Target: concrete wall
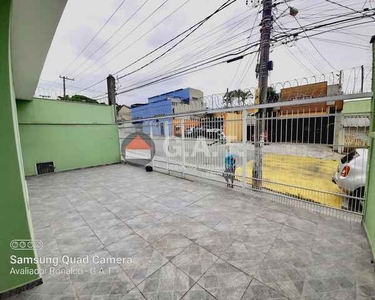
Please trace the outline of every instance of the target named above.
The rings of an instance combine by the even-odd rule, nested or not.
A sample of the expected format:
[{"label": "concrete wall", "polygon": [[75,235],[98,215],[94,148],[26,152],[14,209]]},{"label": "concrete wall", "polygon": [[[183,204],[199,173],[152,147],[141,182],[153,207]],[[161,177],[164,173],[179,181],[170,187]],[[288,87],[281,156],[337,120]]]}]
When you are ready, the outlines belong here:
[{"label": "concrete wall", "polygon": [[38,267],[34,264],[24,265],[11,265],[10,256],[14,255],[33,258],[35,255],[33,250],[16,251],[11,249],[10,242],[14,239],[31,239],[31,230],[28,206],[27,203],[27,191],[23,168],[17,118],[16,105],[11,69],[10,44],[10,22],[11,0],[2,0],[0,7],[0,89],[1,93],[0,102],[0,136],[1,140],[0,145],[0,189],[1,193],[0,198],[0,294],[7,291],[23,286],[38,279],[39,275],[22,275],[10,274],[12,267],[18,270],[26,268],[35,269]]},{"label": "concrete wall", "polygon": [[112,106],[64,101],[40,99],[35,99],[32,101],[17,101],[17,107],[24,165],[26,175],[32,175],[36,174],[36,163],[54,161],[56,169],[56,171],[60,171],[120,162],[120,156],[118,134],[118,128],[114,121],[114,112]]},{"label": "concrete wall", "polygon": [[357,113],[366,113],[371,112],[371,100],[359,100],[355,101],[345,101],[342,113],[346,114]]}]

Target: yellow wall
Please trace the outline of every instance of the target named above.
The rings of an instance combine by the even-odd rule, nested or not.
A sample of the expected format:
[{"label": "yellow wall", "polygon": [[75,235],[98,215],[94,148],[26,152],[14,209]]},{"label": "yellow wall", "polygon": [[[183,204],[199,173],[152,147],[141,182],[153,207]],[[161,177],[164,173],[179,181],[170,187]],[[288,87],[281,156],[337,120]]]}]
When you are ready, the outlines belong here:
[{"label": "yellow wall", "polygon": [[224,118],[224,133],[228,141],[233,142],[242,141],[242,113],[239,114],[235,113],[225,113]]}]

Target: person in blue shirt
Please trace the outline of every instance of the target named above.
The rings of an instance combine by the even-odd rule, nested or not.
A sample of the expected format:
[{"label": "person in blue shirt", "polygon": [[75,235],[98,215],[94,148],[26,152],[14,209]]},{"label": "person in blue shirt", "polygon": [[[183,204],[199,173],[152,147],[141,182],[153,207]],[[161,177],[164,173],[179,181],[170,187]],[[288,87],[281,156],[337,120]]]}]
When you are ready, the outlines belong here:
[{"label": "person in blue shirt", "polygon": [[229,146],[226,149],[225,162],[225,166],[224,177],[227,183],[227,187],[229,187],[233,188],[233,184],[235,175],[236,164],[236,160],[232,154],[231,154]]}]

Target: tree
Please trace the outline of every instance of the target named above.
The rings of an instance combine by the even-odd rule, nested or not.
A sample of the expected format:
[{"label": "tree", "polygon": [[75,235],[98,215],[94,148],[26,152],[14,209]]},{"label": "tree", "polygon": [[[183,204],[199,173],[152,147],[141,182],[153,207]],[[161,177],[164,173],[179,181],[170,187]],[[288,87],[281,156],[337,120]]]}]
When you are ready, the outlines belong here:
[{"label": "tree", "polygon": [[246,100],[253,97],[252,93],[249,91],[244,91],[240,89],[239,88],[236,92],[237,102],[238,100],[238,105],[243,105],[243,107],[246,103]]},{"label": "tree", "polygon": [[70,100],[71,101],[83,102],[90,103],[98,103],[98,101],[83,95],[75,95],[71,97]]},{"label": "tree", "polygon": [[236,100],[236,101],[239,106],[244,105],[246,104],[246,100],[253,97],[252,93],[249,91],[244,91],[240,89],[237,89],[226,93],[223,98],[223,101],[226,107],[233,106],[234,101]]},{"label": "tree", "polygon": [[267,102],[270,103],[275,103],[279,101],[279,95],[280,94],[276,93],[276,91],[271,87],[268,88],[267,97]]}]

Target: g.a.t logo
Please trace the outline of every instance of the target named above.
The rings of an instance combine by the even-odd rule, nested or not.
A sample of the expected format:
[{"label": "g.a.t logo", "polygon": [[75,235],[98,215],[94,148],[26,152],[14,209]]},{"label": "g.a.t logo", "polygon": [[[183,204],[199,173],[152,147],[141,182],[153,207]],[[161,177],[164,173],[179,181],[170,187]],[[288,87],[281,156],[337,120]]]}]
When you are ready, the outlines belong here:
[{"label": "g.a.t logo", "polygon": [[151,161],[155,154],[155,145],[151,137],[143,133],[138,132],[136,133],[132,133],[127,136],[124,140],[121,147],[122,153],[123,158],[125,162],[127,162],[139,165],[146,165]]},{"label": "g.a.t logo", "polygon": [[34,250],[39,250],[43,248],[43,242],[40,240],[21,239],[15,239],[10,242],[10,248],[14,250],[31,250],[36,249]]}]

